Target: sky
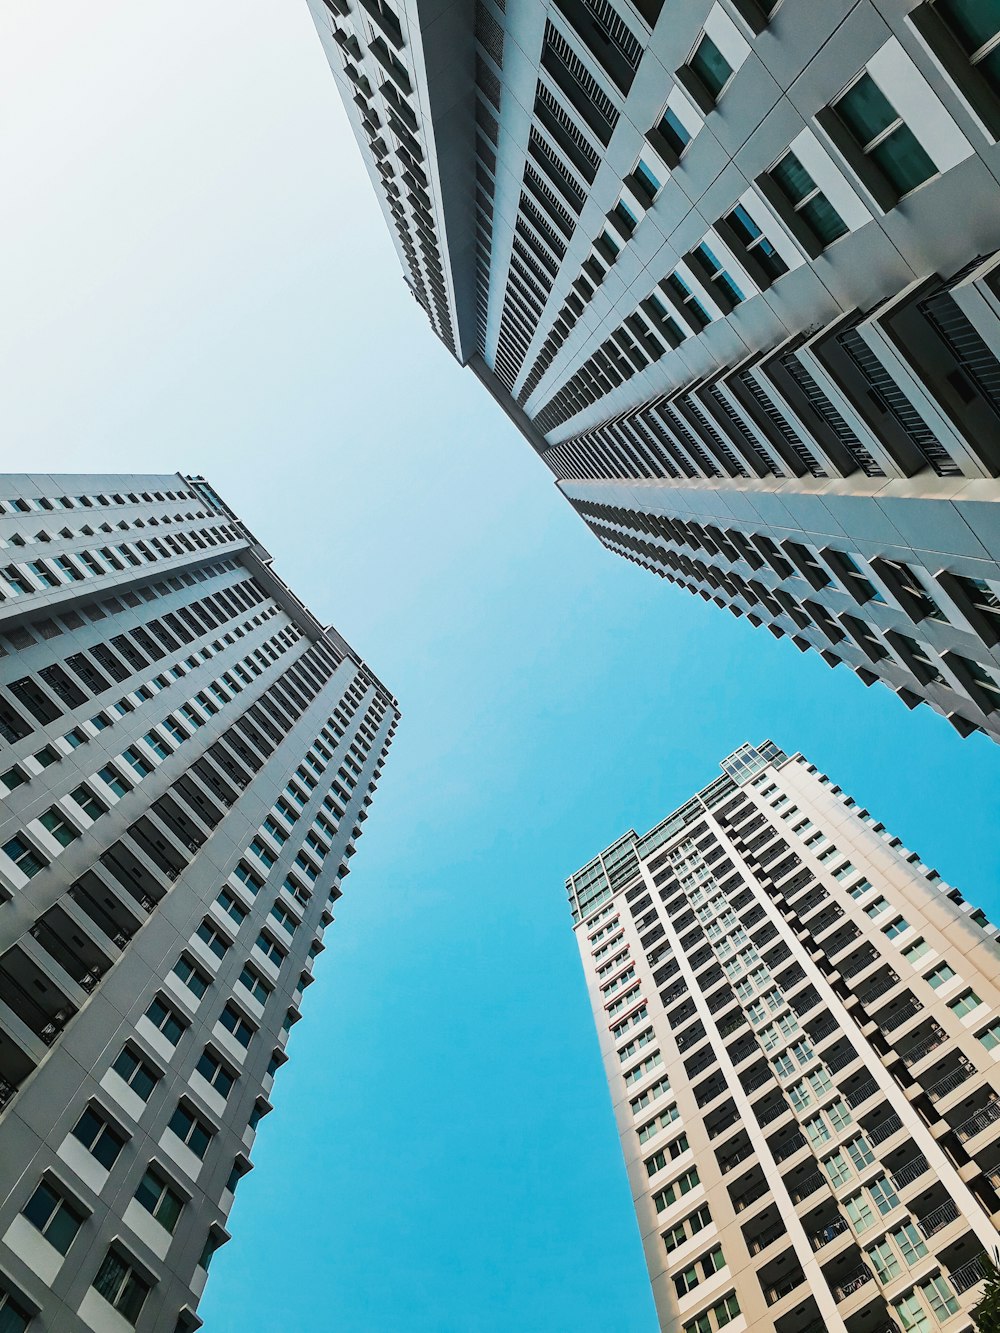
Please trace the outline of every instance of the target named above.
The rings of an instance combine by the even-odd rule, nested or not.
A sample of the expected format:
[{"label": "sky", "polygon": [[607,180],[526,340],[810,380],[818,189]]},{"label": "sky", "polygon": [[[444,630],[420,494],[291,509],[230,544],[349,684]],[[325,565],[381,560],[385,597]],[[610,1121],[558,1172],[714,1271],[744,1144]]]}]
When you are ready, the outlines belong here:
[{"label": "sky", "polygon": [[201,471],[272,551],[277,569],[321,618],[334,622],[399,698],[404,716],[312,987],[228,1225],[235,1239],[217,1254],[201,1311],[207,1333],[297,1328],[342,1333],[653,1333],[656,1323],[564,891],[564,878],[631,826],[642,833],[718,774],[718,761],[746,739],[801,750],[995,919],[1000,917],[997,750],[981,736],[962,741],[942,719],[748,626],[603,550],[555,489],[550,475],[472,377],[437,342],[404,285],[304,0],[93,0],[85,5],[0,4],[0,436],[7,471]]}]

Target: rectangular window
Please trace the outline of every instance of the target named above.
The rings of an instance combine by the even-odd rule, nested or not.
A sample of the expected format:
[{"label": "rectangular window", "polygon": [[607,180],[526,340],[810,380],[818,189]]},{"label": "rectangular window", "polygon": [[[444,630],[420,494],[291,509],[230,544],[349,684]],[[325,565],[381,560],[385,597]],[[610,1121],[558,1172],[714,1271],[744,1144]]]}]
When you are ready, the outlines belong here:
[{"label": "rectangular window", "polygon": [[152,1286],[135,1270],[116,1247],[112,1247],[108,1252],[92,1284],[94,1289],[130,1324],[135,1326]]},{"label": "rectangular window", "polygon": [[156,1071],[137,1055],[130,1046],[125,1046],[113,1063],[112,1068],[127,1085],[144,1101],[148,1100],[160,1077]]},{"label": "rectangular window", "polygon": [[[43,1180],[22,1210],[22,1215],[37,1228],[47,1241],[62,1254],[66,1254],[84,1220],[79,1210],[72,1206],[47,1182]],[[0,1300],[0,1330],[6,1330],[4,1306]]]},{"label": "rectangular window", "polygon": [[976,70],[985,80],[995,95],[1000,96],[1000,9],[995,0],[936,0],[934,7],[954,36]]},{"label": "rectangular window", "polygon": [[[787,264],[750,215],[744,205],[738,204],[734,210],[727,216],[726,221],[742,245],[748,256],[759,265],[768,282],[774,281],[788,271]],[[774,808],[778,808],[789,799],[783,795],[780,800],[774,803]]]},{"label": "rectangular window", "polygon": [[933,989],[937,989],[954,979],[957,974],[947,963],[943,963],[929,973],[925,975],[925,979]]},{"label": "rectangular window", "polygon": [[870,75],[865,72],[834,105],[837,115],[860,150],[874,165],[900,198],[936,174],[936,168],[930,157]]},{"label": "rectangular window", "polygon": [[176,1046],[185,1030],[186,1025],[172,1008],[167,1005],[161,998],[157,997],[153,1000],[146,1013],[146,1017],[153,1025],[171,1044]]},{"label": "rectangular window", "polygon": [[949,1003],[949,1007],[958,1018],[963,1018],[981,1005],[982,1001],[975,992],[970,989]]},{"label": "rectangular window", "polygon": [[48,860],[39,852],[24,837],[15,837],[2,846],[2,851],[17,867],[26,877],[32,878],[49,864]]},{"label": "rectangular window", "polygon": [[713,102],[717,102],[720,96],[733,74],[733,69],[715,43],[707,34],[703,34],[687,63]]},{"label": "rectangular window", "polygon": [[185,1104],[181,1103],[175,1109],[168,1126],[178,1138],[200,1159],[204,1158],[213,1135],[212,1131],[191,1112]]},{"label": "rectangular window", "polygon": [[125,1144],[125,1137],[110,1126],[96,1110],[88,1107],[74,1128],[72,1133],[90,1152],[103,1167],[109,1170],[113,1166]]},{"label": "rectangular window", "polygon": [[154,1167],[150,1166],[137,1187],[134,1197],[169,1233],[173,1233],[185,1202],[168,1184]]},{"label": "rectangular window", "polygon": [[848,227],[794,153],[789,151],[769,170],[770,177],[790,206],[794,214],[817,243],[820,249],[824,249],[849,231]]},{"label": "rectangular window", "polygon": [[248,1048],[255,1033],[255,1029],[244,1019],[233,1006],[227,1005],[220,1016],[220,1022],[235,1038],[244,1048]]},{"label": "rectangular window", "polygon": [[206,1049],[200,1057],[196,1065],[196,1072],[208,1082],[211,1087],[226,1100],[236,1081],[236,1076],[210,1049]]}]

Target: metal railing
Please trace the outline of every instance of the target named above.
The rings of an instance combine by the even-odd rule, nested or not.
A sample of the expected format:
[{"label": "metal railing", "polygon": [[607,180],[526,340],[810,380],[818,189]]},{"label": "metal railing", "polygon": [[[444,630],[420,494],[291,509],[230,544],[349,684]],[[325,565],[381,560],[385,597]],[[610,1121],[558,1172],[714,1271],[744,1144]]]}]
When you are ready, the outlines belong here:
[{"label": "metal railing", "polygon": [[874,1145],[882,1142],[902,1127],[903,1123],[898,1115],[892,1113],[886,1120],[872,1129],[864,1128],[864,1132],[870,1144]]},{"label": "metal railing", "polygon": [[954,1131],[959,1140],[964,1142],[1000,1119],[1000,1099],[994,1099],[989,1102],[979,1111],[956,1127]]},{"label": "metal railing", "polygon": [[787,1230],[783,1222],[779,1220],[759,1234],[748,1240],[748,1247],[752,1255],[758,1254],[780,1237],[787,1234]]},{"label": "metal railing", "polygon": [[977,1071],[972,1067],[963,1065],[924,1089],[932,1101],[938,1101],[973,1076]]},{"label": "metal railing", "polygon": [[909,1067],[916,1063],[932,1051],[938,1048],[945,1041],[946,1035],[942,1029],[937,1028],[930,1036],[901,1054],[904,1063]]},{"label": "metal railing", "polygon": [[987,1277],[987,1254],[983,1252],[973,1260],[948,1274],[949,1279],[957,1295],[962,1294]]},{"label": "metal railing", "polygon": [[831,1241],[848,1230],[848,1224],[845,1218],[839,1217],[837,1219],[813,1232],[809,1236],[809,1240],[813,1249],[818,1251]]},{"label": "metal railing", "polygon": [[723,1161],[719,1158],[719,1164],[722,1174],[726,1174],[744,1161],[755,1155],[755,1149],[752,1143],[748,1143],[735,1154]]},{"label": "metal railing", "polygon": [[879,1085],[874,1079],[870,1079],[861,1084],[852,1091],[844,1094],[846,1100],[852,1108],[857,1106],[874,1094],[879,1091]]},{"label": "metal railing", "polygon": [[826,1185],[826,1178],[819,1172],[814,1172],[796,1184],[787,1186],[790,1197],[793,1203],[800,1203],[811,1195],[822,1186]]},{"label": "metal railing", "polygon": [[776,1163],[782,1162],[807,1145],[804,1135],[796,1134],[774,1149],[772,1155]]},{"label": "metal railing", "polygon": [[862,994],[858,994],[862,1004],[867,1007],[871,1001],[886,993],[899,984],[899,978],[894,972],[889,976],[876,983]]},{"label": "metal railing", "polygon": [[868,1267],[862,1266],[840,1282],[832,1285],[831,1289],[836,1302],[840,1303],[859,1290],[867,1283],[874,1279],[874,1275]]},{"label": "metal railing", "polygon": [[923,1235],[928,1238],[960,1216],[959,1210],[954,1201],[949,1199],[945,1204],[922,1217],[916,1217],[916,1224]]},{"label": "metal railing", "polygon": [[18,1090],[17,1086],[3,1078],[0,1078],[0,1112],[6,1107],[16,1094]]},{"label": "metal railing", "polygon": [[762,1126],[769,1124],[790,1109],[787,1103],[780,1099],[777,1103],[762,1110],[752,1107],[759,1125]]},{"label": "metal railing", "polygon": [[914,1015],[922,1011],[924,1007],[920,1001],[911,997],[909,1000],[881,1019],[876,1020],[881,1031],[886,1032],[892,1031]]},{"label": "metal railing", "polygon": [[890,1172],[890,1177],[894,1186],[897,1190],[903,1188],[919,1178],[930,1169],[926,1158],[921,1153],[906,1163],[896,1171]]}]

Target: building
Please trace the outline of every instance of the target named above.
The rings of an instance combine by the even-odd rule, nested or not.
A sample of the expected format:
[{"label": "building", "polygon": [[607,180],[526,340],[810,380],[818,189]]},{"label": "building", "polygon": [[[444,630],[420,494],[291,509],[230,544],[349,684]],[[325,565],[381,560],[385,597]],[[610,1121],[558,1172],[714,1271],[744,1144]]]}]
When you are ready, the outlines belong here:
[{"label": "building", "polygon": [[335,630],[323,626],[271,569],[271,556],[203,479],[175,476],[13,476],[0,479],[0,704],[2,824],[0,828],[0,1329],[104,1333],[194,1329],[211,1253],[228,1238],[225,1222],[287,1047],[397,723],[397,702]]},{"label": "building", "polygon": [[892,1333],[896,1330],[969,1330],[969,1312],[983,1292],[981,1256],[994,1250],[1000,1211],[1000,977],[995,926],[801,754],[789,757],[770,743],[743,747],[722,763],[724,773],[643,837],[631,830],[566,882],[660,1323],[665,1333]]},{"label": "building", "polygon": [[439,337],[481,380],[554,473],[560,490],[607,547],[732,613],[894,690],[909,707],[926,701],[965,734],[978,729],[1000,739],[1000,146],[1000,13],[992,0],[827,0],[692,0],[666,7],[661,0],[462,0],[444,8],[422,0],[308,0],[410,286]]}]

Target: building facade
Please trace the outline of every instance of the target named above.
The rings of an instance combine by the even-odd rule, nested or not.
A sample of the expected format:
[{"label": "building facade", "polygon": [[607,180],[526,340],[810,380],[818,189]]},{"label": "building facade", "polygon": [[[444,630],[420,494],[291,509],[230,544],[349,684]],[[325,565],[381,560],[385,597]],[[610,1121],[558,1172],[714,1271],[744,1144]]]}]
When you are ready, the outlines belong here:
[{"label": "building facade", "polygon": [[0,479],[0,735],[0,1235],[0,1327],[7,1333],[118,1333],[194,1329],[211,1254],[227,1237],[226,1220],[295,1022],[396,726],[397,702],[334,629],[323,627],[273,571],[269,554],[202,478],[167,476],[19,476]]},{"label": "building facade", "polygon": [[643,837],[631,830],[566,883],[656,1304],[663,1333],[884,1333],[970,1330],[970,1310],[982,1294],[982,1256],[995,1248],[1000,1209],[1000,969],[996,927],[800,753],[789,757],[770,743],[743,747],[721,764],[725,773]]},{"label": "building facade", "polygon": [[411,289],[446,347],[475,372],[555,475],[559,488],[606,547],[732,613],[894,690],[909,707],[926,701],[964,733],[1000,734],[1000,15],[995,0],[689,0],[457,0],[308,0]]}]

